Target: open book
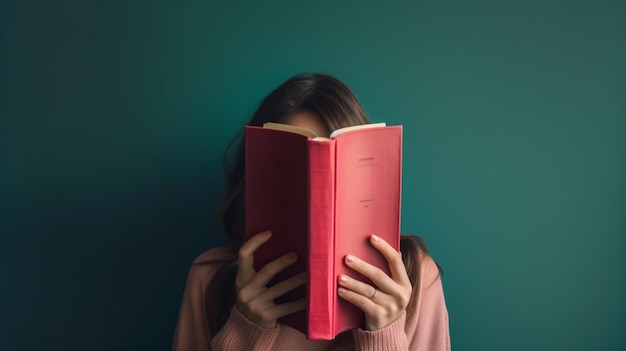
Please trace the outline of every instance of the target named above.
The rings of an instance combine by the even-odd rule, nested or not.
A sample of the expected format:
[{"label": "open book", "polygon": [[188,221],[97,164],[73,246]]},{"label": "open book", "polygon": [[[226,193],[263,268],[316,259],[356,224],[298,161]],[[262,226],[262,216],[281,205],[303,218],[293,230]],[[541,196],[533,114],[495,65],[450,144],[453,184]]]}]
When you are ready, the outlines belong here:
[{"label": "open book", "polygon": [[267,123],[262,127],[246,127],[245,142],[246,234],[248,238],[267,229],[272,231],[272,238],[257,250],[254,257],[257,270],[276,258],[293,251],[298,252],[298,261],[277,275],[270,285],[304,271],[308,277],[307,284],[288,293],[275,302],[282,303],[308,297],[308,309],[281,318],[279,322],[299,330],[311,339],[333,340],[340,332],[364,326],[364,314],[356,307],[340,298],[337,293],[339,274],[346,274],[370,284],[368,279],[344,265],[344,259],[347,254],[353,254],[389,272],[386,260],[369,242],[370,235],[376,234],[398,249],[400,233],[402,126],[387,126],[383,123],[354,126],[334,131],[329,138],[322,138],[305,129],[277,123]]}]

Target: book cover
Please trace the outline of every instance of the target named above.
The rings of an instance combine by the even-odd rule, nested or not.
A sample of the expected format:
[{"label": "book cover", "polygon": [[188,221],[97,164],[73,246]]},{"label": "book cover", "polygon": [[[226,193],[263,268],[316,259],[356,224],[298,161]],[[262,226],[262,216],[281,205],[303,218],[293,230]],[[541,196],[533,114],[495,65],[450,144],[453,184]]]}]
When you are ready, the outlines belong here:
[{"label": "book cover", "polygon": [[337,296],[337,277],[343,273],[369,283],[369,280],[344,265],[344,256],[353,254],[389,272],[384,257],[368,243],[372,233],[380,236],[397,249],[399,245],[402,143],[402,127],[377,124],[345,128],[334,132],[331,138],[317,138],[314,134],[288,126],[246,127],[246,233],[248,237],[269,229],[273,233],[272,238],[255,252],[255,266],[257,270],[267,263],[291,251],[298,252],[298,261],[275,276],[270,285],[304,271],[308,273],[307,285],[298,288],[277,299],[276,304],[291,301],[307,296],[308,309],[281,318],[279,322],[299,330],[311,339],[331,340],[341,332],[363,326],[364,316],[360,310]]}]

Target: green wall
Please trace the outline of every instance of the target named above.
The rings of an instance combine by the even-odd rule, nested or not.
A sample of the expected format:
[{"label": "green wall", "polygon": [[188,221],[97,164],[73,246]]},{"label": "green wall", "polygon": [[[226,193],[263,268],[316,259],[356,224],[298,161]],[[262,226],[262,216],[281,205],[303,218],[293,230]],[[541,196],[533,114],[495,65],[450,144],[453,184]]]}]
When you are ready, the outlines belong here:
[{"label": "green wall", "polygon": [[228,140],[239,130],[262,97],[289,76],[306,70],[333,74],[353,88],[373,120],[405,125],[403,231],[421,234],[445,272],[444,281],[454,350],[626,350],[626,3],[622,1],[399,1],[391,4],[357,1],[264,2],[258,1],[4,1],[0,6],[0,162],[0,350],[62,349],[169,349],[189,265],[197,254],[222,242],[215,216],[223,190],[221,155]]}]

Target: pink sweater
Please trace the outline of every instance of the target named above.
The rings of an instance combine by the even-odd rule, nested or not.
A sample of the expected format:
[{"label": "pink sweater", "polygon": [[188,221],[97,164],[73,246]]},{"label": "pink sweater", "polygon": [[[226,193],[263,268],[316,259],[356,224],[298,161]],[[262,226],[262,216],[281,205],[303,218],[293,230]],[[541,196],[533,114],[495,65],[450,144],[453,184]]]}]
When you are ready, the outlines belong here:
[{"label": "pink sweater", "polygon": [[279,324],[274,328],[268,329],[259,327],[247,319],[233,307],[229,318],[224,326],[217,334],[213,335],[209,332],[205,311],[204,296],[210,282],[219,266],[206,262],[229,256],[228,251],[222,248],[207,250],[196,258],[190,269],[173,342],[173,350],[187,351],[256,350],[311,350],[378,350],[383,351],[416,350],[439,351],[450,350],[450,342],[448,326],[448,316],[438,270],[432,259],[426,255],[421,255],[418,284],[414,289],[419,289],[416,313],[409,319],[406,313],[389,325],[376,331],[356,329],[330,341],[318,341],[308,340],[305,335],[288,326]]}]

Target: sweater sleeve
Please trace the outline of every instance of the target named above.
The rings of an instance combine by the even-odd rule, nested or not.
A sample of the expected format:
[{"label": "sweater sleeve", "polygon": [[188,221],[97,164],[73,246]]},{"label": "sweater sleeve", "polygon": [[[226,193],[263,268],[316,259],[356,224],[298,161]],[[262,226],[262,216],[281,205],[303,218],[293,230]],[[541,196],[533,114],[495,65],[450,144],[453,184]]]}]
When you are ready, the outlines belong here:
[{"label": "sweater sleeve", "polygon": [[230,316],[223,328],[216,334],[211,343],[212,350],[258,350],[260,351],[271,350],[279,333],[280,324],[273,328],[263,328],[250,321],[244,316],[233,305]]},{"label": "sweater sleeve", "polygon": [[353,336],[355,344],[355,350],[360,351],[368,351],[372,350],[383,351],[395,351],[408,350],[408,342],[407,335],[404,330],[406,315],[406,311],[395,321],[383,328],[377,330],[371,331],[360,329],[353,329]]},{"label": "sweater sleeve", "polygon": [[370,331],[359,329],[353,330],[353,336],[356,350],[361,351],[379,350],[386,351],[422,350],[435,351],[450,351],[450,340],[448,322],[448,317],[439,270],[430,256],[422,255],[420,261],[419,275],[416,286],[417,292],[416,310],[412,313],[403,313],[398,319],[387,326],[378,330]]},{"label": "sweater sleeve", "polygon": [[279,327],[268,329],[261,328],[249,321],[233,307],[230,315],[224,327],[216,334],[212,335],[209,329],[206,312],[205,299],[207,288],[221,264],[213,263],[226,256],[224,249],[213,249],[203,253],[195,259],[189,271],[177,325],[173,340],[173,351],[211,351],[234,350],[271,350],[279,330]]}]

